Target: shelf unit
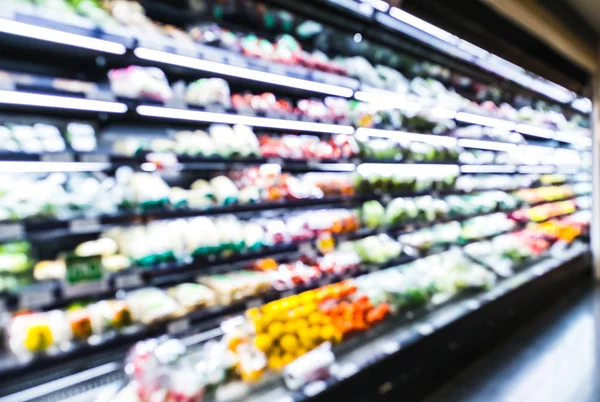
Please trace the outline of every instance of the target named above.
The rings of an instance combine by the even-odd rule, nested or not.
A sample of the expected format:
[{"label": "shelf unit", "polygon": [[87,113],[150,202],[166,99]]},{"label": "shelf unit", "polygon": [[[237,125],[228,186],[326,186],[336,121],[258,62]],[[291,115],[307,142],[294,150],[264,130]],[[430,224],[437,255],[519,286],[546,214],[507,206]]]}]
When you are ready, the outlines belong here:
[{"label": "shelf unit", "polygon": [[[13,46],[52,47],[60,54],[95,59],[100,69],[107,61],[118,66],[133,64],[160,67],[170,74],[194,77],[222,77],[248,87],[319,97],[336,96],[367,103],[384,101],[389,107],[408,112],[429,110],[438,117],[453,120],[459,127],[471,124],[517,132],[532,142],[521,144],[420,133],[383,125],[373,128],[360,127],[348,120],[313,120],[290,114],[231,110],[218,105],[196,107],[177,100],[166,104],[118,97],[105,84],[93,84],[81,92],[65,90],[50,77],[27,74],[25,79],[0,79],[0,103],[9,113],[94,119],[108,125],[125,119],[140,124],[184,125],[243,124],[258,129],[326,136],[340,134],[410,141],[480,150],[503,151],[531,147],[591,152],[591,138],[574,138],[549,126],[540,127],[439,104],[410,95],[374,90],[355,78],[243,56],[235,52],[201,44],[192,46],[143,38],[126,29],[105,30],[83,18],[44,13],[32,6],[0,9],[0,42],[16,40]],[[294,289],[271,292],[229,305],[212,307],[147,327],[137,326],[95,342],[71,346],[68,350],[23,362],[7,354],[0,356],[1,387],[0,402],[7,402],[20,397],[44,400],[41,395],[80,394],[73,384],[88,381],[94,393],[105,385],[125,380],[118,361],[129,346],[142,339],[167,334],[189,340],[218,335],[217,324],[253,306],[415,260],[404,253],[400,257],[379,265],[365,265],[353,273],[325,277]],[[346,349],[366,349],[382,351],[360,363],[349,357],[363,353],[337,349],[347,373],[292,395],[279,384],[256,390],[255,400],[316,400],[337,390],[340,384],[417,343],[424,342],[443,328],[496,301],[514,289],[558,269],[589,252],[585,246],[577,243],[565,257],[549,256],[483,294],[462,295],[442,305],[397,318],[376,331],[351,340]],[[136,267],[108,276],[106,285],[86,294],[68,298],[60,281],[37,283],[20,290],[20,294],[0,294],[0,310],[14,311],[20,308],[46,310],[68,306],[71,302],[112,297],[120,292],[147,286],[163,287],[192,280],[200,274],[231,272],[258,258],[292,259],[315,246],[315,239],[266,247],[258,251],[165,263],[151,269]],[[111,227],[190,217],[232,214],[254,214],[274,210],[287,211],[300,208],[354,208],[368,200],[388,201],[394,197],[437,196],[474,193],[458,189],[397,194],[376,194],[223,206],[207,210],[169,209],[138,212],[125,211],[106,216],[0,222],[0,241],[67,236],[89,236]],[[548,174],[564,172],[559,165],[472,165],[449,161],[413,162],[353,158],[340,160],[265,158],[232,159],[179,156],[170,173],[186,171],[221,171],[271,163],[293,172],[353,172],[361,165],[411,165],[416,171],[426,165],[456,166],[462,174]],[[400,20],[398,11],[378,1],[325,0],[317,2],[330,12],[340,10],[362,24],[402,37],[407,35],[443,53],[500,77],[540,96],[566,105],[576,98],[570,93],[568,103],[549,95],[547,85],[532,75],[518,76],[492,67],[462,41],[455,47]],[[85,153],[69,150],[55,153],[0,153],[0,173],[27,172],[110,172],[124,165],[163,173],[145,153],[131,158],[100,151]],[[491,212],[435,220],[424,225],[412,222],[394,227],[387,226],[334,235],[335,241],[340,242],[382,234],[397,235],[447,222],[468,220]],[[22,385],[8,384],[51,367],[79,367],[89,354],[102,363],[82,373],[83,377],[50,374]],[[493,238],[506,232],[460,242],[460,246]],[[564,174],[578,174],[580,170],[568,166]],[[559,201],[538,202],[529,206]]]}]

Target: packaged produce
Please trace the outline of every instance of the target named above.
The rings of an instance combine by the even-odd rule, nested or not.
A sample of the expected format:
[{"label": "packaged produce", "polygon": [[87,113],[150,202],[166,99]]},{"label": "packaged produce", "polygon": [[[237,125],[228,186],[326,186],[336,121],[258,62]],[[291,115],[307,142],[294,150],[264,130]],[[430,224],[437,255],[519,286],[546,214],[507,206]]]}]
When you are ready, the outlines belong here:
[{"label": "packaged produce", "polygon": [[10,350],[15,354],[21,356],[33,353],[47,352],[52,348],[58,348],[61,343],[70,341],[72,335],[63,312],[56,310],[44,313],[30,313],[14,316],[11,320],[7,328]]},{"label": "packaged produce", "polygon": [[185,99],[188,104],[198,106],[219,105],[227,109],[231,107],[231,97],[228,83],[225,80],[217,78],[211,78],[207,79],[203,78],[191,83],[188,87],[186,92]]},{"label": "packaged produce", "polygon": [[137,99],[148,99],[163,102],[169,101],[173,96],[173,92],[163,71],[155,67],[130,66],[123,69],[110,70],[109,75],[109,79],[112,92],[118,96]]}]

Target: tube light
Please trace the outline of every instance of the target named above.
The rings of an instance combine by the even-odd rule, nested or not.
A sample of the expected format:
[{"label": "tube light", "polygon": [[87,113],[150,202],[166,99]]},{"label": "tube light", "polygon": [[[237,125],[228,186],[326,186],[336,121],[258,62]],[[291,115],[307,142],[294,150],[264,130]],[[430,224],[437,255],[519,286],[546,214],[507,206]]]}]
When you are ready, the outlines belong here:
[{"label": "tube light", "polygon": [[430,115],[436,118],[445,119],[454,119],[456,116],[457,112],[454,110],[449,109],[440,107],[434,107],[430,109],[429,110]]},{"label": "tube light", "polygon": [[374,8],[382,12],[387,12],[390,8],[389,4],[382,0],[360,0],[364,3],[368,3]]},{"label": "tube light", "polygon": [[486,150],[499,151],[511,152],[517,150],[517,144],[498,142],[482,140],[466,139],[458,139],[458,145],[464,148],[482,149]]},{"label": "tube light", "polygon": [[197,121],[209,123],[240,124],[251,126],[270,128],[338,134],[353,134],[355,129],[351,126],[319,123],[298,121],[284,120],[269,118],[199,111],[179,109],[144,105],[137,106],[137,113],[143,116],[165,118],[183,120]]},{"label": "tube light", "polygon": [[373,172],[381,172],[385,173],[407,171],[414,174],[419,177],[421,176],[434,175],[444,175],[459,172],[459,165],[431,164],[413,164],[407,163],[389,164],[367,163],[359,164],[356,169],[359,173],[364,175]]},{"label": "tube light", "polygon": [[510,130],[514,129],[516,124],[513,122],[505,120],[483,116],[465,112],[458,112],[456,116],[456,120],[467,123],[469,123],[492,127],[501,129]]},{"label": "tube light", "polygon": [[515,131],[520,133],[538,137],[543,138],[549,139],[553,138],[555,132],[551,130],[537,127],[524,124],[517,124]]},{"label": "tube light", "polygon": [[26,161],[20,161],[12,162],[2,161],[0,164],[0,173],[35,173],[58,172],[85,172],[102,171],[111,167],[111,163],[97,163],[91,162],[87,163],[83,162],[48,162]]},{"label": "tube light", "polygon": [[554,138],[555,140],[572,144],[575,144],[583,146],[592,146],[592,138],[579,134],[570,134],[562,132],[556,132]]},{"label": "tube light", "polygon": [[392,17],[416,28],[446,42],[450,43],[454,43],[458,38],[450,33],[439,28],[434,25],[427,22],[423,20],[396,7],[392,7],[389,13]]},{"label": "tube light", "polygon": [[205,60],[197,59],[192,57],[179,55],[146,48],[135,48],[134,54],[141,59],[184,67],[219,74],[261,82],[268,83],[304,90],[348,98],[353,96],[354,91],[350,88],[317,82],[266,72]]},{"label": "tube light", "polygon": [[512,165],[464,165],[460,167],[461,173],[513,173],[517,171],[516,166]]},{"label": "tube light", "polygon": [[572,107],[583,113],[591,113],[592,109],[592,103],[590,99],[588,98],[576,98],[571,104]]},{"label": "tube light", "polygon": [[0,104],[33,106],[38,107],[45,107],[61,109],[83,110],[87,111],[113,113],[125,113],[128,109],[126,105],[122,103],[116,102],[101,101],[82,98],[69,97],[31,93],[25,92],[0,90]]},{"label": "tube light", "polygon": [[521,166],[518,168],[518,172],[521,173],[526,174],[535,173],[546,174],[553,173],[557,170],[554,166],[548,165],[535,165],[531,166]]},{"label": "tube light", "polygon": [[353,172],[356,166],[352,163],[314,163],[316,164],[308,165],[320,170],[335,172]]},{"label": "tube light", "polygon": [[413,112],[418,112],[422,108],[418,103],[402,99],[402,95],[389,92],[382,93],[380,92],[357,91],[354,95],[355,99],[360,101],[379,104],[382,109],[391,108]]},{"label": "tube light", "polygon": [[423,142],[435,145],[441,145],[452,146],[456,144],[456,138],[438,135],[412,133],[400,131],[385,130],[366,128],[358,128],[356,131],[356,135],[363,136],[386,138],[399,141],[404,140]]},{"label": "tube light", "polygon": [[123,44],[62,31],[33,25],[25,23],[0,18],[0,32],[45,41],[109,53],[121,55],[126,53],[126,48]]}]

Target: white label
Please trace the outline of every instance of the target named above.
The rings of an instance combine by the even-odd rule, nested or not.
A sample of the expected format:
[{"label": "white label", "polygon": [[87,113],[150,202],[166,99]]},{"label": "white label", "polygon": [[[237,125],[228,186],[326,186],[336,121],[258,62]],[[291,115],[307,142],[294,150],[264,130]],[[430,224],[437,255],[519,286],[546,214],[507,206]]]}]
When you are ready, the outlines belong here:
[{"label": "white label", "polygon": [[326,382],[322,381],[315,381],[311,383],[310,383],[304,387],[303,391],[305,395],[309,396],[307,397],[312,397],[322,392],[326,389],[327,385]]},{"label": "white label", "polygon": [[70,162],[74,161],[73,154],[64,152],[59,152],[61,153],[50,153],[41,155],[40,160],[43,162]]},{"label": "white label", "polygon": [[419,324],[416,329],[418,333],[424,336],[430,335],[430,334],[434,332],[434,329],[432,325],[428,324]]},{"label": "white label", "polygon": [[239,114],[246,116],[256,116],[256,112],[254,110],[247,108],[239,110]]},{"label": "white label", "polygon": [[381,346],[382,351],[386,354],[389,355],[396,353],[400,348],[400,344],[398,342],[394,341],[386,341],[388,342],[384,342]]},{"label": "white label", "polygon": [[73,298],[92,295],[103,293],[108,291],[108,282],[104,279],[98,281],[78,283],[79,284],[70,285],[64,284],[63,291],[63,295],[68,298]]},{"label": "white label", "polygon": [[173,335],[179,334],[186,331],[190,329],[190,327],[191,327],[189,318],[185,317],[185,318],[178,319],[168,324],[167,329],[168,334]]},{"label": "white label", "polygon": [[19,223],[8,223],[6,224],[0,224],[0,240],[18,239],[24,237],[25,233],[25,229],[23,225]]},{"label": "white label", "polygon": [[81,162],[96,163],[106,163],[110,162],[110,158],[109,155],[105,154],[82,154],[79,158]]},{"label": "white label", "polygon": [[100,231],[101,229],[101,225],[98,219],[94,218],[88,219],[76,219],[71,221],[69,227],[71,232],[76,233],[86,233]]},{"label": "white label", "polygon": [[20,294],[19,304],[20,308],[27,309],[35,309],[52,304],[55,300],[53,291],[49,290],[26,289]]},{"label": "white label", "polygon": [[130,274],[119,275],[116,279],[115,286],[119,289],[124,289],[136,287],[141,286],[144,284],[140,273],[134,273]]},{"label": "white label", "polygon": [[466,303],[467,308],[471,310],[476,310],[480,307],[480,303],[478,301],[474,300],[471,300]]}]

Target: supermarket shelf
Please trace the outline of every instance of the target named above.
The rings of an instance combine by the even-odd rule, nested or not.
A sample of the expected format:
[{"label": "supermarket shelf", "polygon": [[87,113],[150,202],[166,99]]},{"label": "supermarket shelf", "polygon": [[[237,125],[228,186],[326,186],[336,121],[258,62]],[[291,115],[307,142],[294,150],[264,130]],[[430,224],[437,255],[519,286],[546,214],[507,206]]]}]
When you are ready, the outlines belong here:
[{"label": "supermarket shelf", "polygon": [[[342,398],[354,401],[358,395],[366,397],[379,394],[397,384],[406,384],[409,379],[416,376],[423,379],[422,370],[414,371],[414,359],[407,359],[407,355],[417,348],[435,350],[439,360],[446,360],[454,349],[447,349],[448,344],[469,344],[469,338],[482,332],[496,331],[495,326],[485,329],[485,322],[504,320],[505,314],[491,314],[490,309],[506,309],[506,305],[521,305],[532,293],[531,288],[561,290],[557,286],[568,281],[578,280],[585,265],[584,261],[589,253],[589,246],[576,242],[558,258],[547,256],[524,270],[500,282],[493,288],[484,292],[464,293],[438,305],[431,306],[401,315],[384,323],[371,332],[359,335],[334,349],[336,356],[336,369],[332,378],[309,384],[296,392],[288,390],[278,381],[269,382],[243,399],[252,402],[268,400],[285,401],[308,401],[315,402]],[[107,383],[112,384],[111,393],[106,395],[107,401],[113,397],[125,379],[120,364],[120,357],[114,363],[110,362],[97,368],[91,368],[81,373],[29,389],[12,391],[21,393],[0,398],[0,402],[14,402],[24,395],[55,395],[59,393],[73,395],[80,389],[96,391],[92,393],[96,398]],[[221,330],[209,330],[182,340],[195,343],[221,335]],[[543,292],[535,294],[545,294],[555,297],[556,292]],[[465,332],[467,322],[474,330]],[[413,391],[412,387],[407,387],[407,398]],[[86,388],[74,386],[86,381]],[[390,370],[390,365],[394,365],[395,370]],[[214,327],[218,324],[214,319]]]},{"label": "supermarket shelf", "polygon": [[[369,200],[381,200],[385,202],[398,197],[416,197],[426,195],[438,196],[453,195],[464,195],[492,191],[515,191],[521,188],[514,188],[510,189],[475,189],[471,191],[454,189],[438,191],[408,192],[377,194],[370,196],[361,195],[334,197],[328,197],[320,199],[291,200],[241,204],[235,204],[203,210],[181,208],[177,209],[158,209],[136,212],[124,212],[96,217],[80,217],[69,219],[30,219],[22,221],[8,221],[0,222],[0,241],[13,240],[27,238],[39,238],[47,235],[51,231],[53,236],[66,236],[99,233],[115,225],[146,224],[156,220],[160,220],[229,214],[239,214],[301,208],[320,207],[352,207]],[[557,201],[541,201],[530,206],[532,206]],[[546,186],[533,186],[528,188],[538,188]],[[562,200],[574,198],[570,197]]]},{"label": "supermarket shelf", "polygon": [[[575,244],[560,258],[551,258],[543,260],[505,280],[486,292],[468,295],[450,304],[428,312],[425,316],[415,316],[398,325],[389,325],[386,331],[382,328],[378,337],[367,333],[361,336],[359,341],[350,340],[358,347],[336,354],[336,370],[334,376],[324,381],[318,381],[308,384],[297,392],[290,391],[278,384],[245,398],[249,402],[268,400],[306,401],[317,402],[335,400],[377,400],[392,389],[401,388],[405,399],[418,401],[425,391],[440,381],[440,370],[455,366],[459,360],[464,364],[483,350],[470,347],[477,340],[484,340],[486,346],[505,333],[502,324],[511,323],[511,327],[517,327],[520,320],[524,320],[545,302],[565,289],[562,284],[582,281],[589,250],[587,245]],[[547,294],[531,303],[531,294]],[[523,308],[524,303],[531,307]],[[453,373],[444,371],[448,376]]]},{"label": "supermarket shelf", "polygon": [[[12,293],[4,294],[2,298],[6,309],[15,310],[19,308],[38,309],[50,309],[62,307],[79,300],[91,300],[108,297],[121,290],[129,290],[146,286],[169,286],[184,282],[194,281],[197,276],[202,275],[220,274],[241,269],[257,259],[269,257],[280,260],[298,258],[302,253],[311,252],[316,249],[316,239],[309,239],[296,242],[265,247],[254,251],[246,251],[225,256],[198,256],[188,260],[158,263],[151,266],[145,266],[133,267],[121,272],[110,275],[106,279],[106,286],[97,286],[87,291],[84,296],[77,295],[73,297],[67,296],[63,283],[59,281],[50,281],[35,283],[20,289],[18,293]],[[337,243],[351,240],[355,240],[369,236],[387,233],[397,235],[436,225],[453,221],[463,221],[476,217],[489,215],[498,211],[492,211],[459,217],[449,217],[426,223],[408,222],[400,225],[374,228],[362,228],[355,232],[337,234],[333,236]],[[404,261],[404,256],[399,260],[390,261],[385,267],[396,265]],[[370,266],[367,270],[383,269],[379,266]]]}]

